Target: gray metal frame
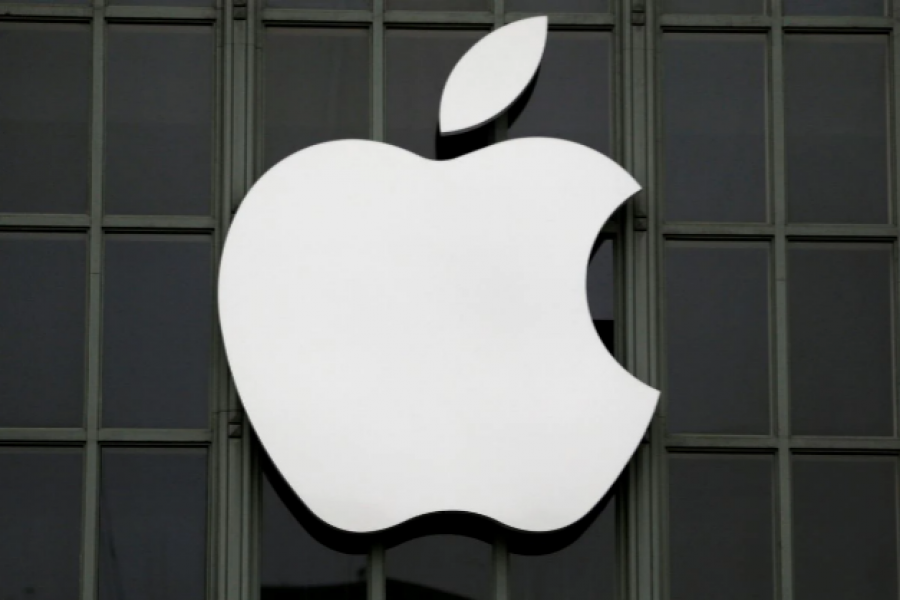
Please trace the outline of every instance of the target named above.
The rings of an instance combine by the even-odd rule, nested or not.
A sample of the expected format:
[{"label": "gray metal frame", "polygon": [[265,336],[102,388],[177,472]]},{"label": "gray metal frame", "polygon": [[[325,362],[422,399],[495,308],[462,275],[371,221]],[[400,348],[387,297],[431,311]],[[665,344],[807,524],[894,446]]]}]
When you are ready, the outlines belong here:
[{"label": "gray metal frame", "polygon": [[[663,600],[667,598],[666,457],[669,452],[762,452],[777,458],[776,598],[792,598],[790,460],[792,452],[900,455],[899,438],[791,437],[788,432],[786,248],[788,240],[891,242],[896,266],[900,196],[895,175],[892,187],[894,212],[890,225],[789,225],[785,217],[783,44],[785,31],[874,32],[891,35],[891,82],[900,77],[900,48],[896,18],[781,17],[781,0],[772,0],[767,17],[661,15],[659,0],[612,0],[613,14],[550,14],[551,27],[612,31],[615,51],[614,153],[645,187],[606,231],[616,239],[617,315],[617,354],[639,378],[664,389],[662,248],[666,239],[767,241],[772,246],[773,435],[749,436],[667,435],[665,402],[623,479],[617,501],[621,600]],[[372,0],[371,11],[264,9],[260,0],[218,0],[217,8],[184,8],[105,6],[104,0],[94,0],[91,6],[0,4],[0,20],[89,22],[93,32],[90,213],[86,215],[0,214],[0,231],[69,231],[89,235],[88,339],[85,428],[0,428],[0,446],[83,446],[85,483],[82,600],[95,600],[98,594],[97,576],[100,449],[107,446],[209,447],[208,597],[226,600],[257,599],[260,496],[259,448],[246,422],[232,384],[217,329],[214,333],[210,428],[205,430],[111,429],[100,427],[101,389],[103,234],[111,232],[203,233],[212,236],[218,254],[235,208],[260,170],[260,61],[264,51],[261,32],[266,25],[326,24],[369,28],[372,47],[371,138],[384,140],[384,33],[387,27],[494,27],[526,15],[504,12],[504,0],[493,0],[491,12],[385,11],[384,0]],[[110,22],[201,23],[216,27],[217,86],[214,202],[208,217],[103,216],[103,110],[106,24]],[[769,37],[770,223],[760,225],[689,223],[669,224],[661,219],[657,151],[662,123],[658,100],[657,40],[663,31],[765,32]],[[508,599],[509,556],[502,538],[494,545],[494,600]],[[375,544],[369,554],[369,600],[384,600],[384,548]],[[895,174],[900,171],[900,98],[893,94],[891,147]],[[900,0],[892,0],[892,14],[900,15]],[[505,136],[505,120],[497,124],[500,140]]]}]

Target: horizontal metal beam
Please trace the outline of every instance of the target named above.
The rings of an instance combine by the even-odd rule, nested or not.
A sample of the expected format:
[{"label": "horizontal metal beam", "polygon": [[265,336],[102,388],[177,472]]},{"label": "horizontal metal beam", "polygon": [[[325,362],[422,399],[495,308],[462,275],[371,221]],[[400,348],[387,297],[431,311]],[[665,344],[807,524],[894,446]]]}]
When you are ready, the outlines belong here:
[{"label": "horizontal metal beam", "polygon": [[158,231],[162,230],[181,231],[210,231],[215,229],[217,220],[210,216],[137,216],[109,215],[103,217],[102,225],[105,230],[139,231],[146,230]]},{"label": "horizontal metal beam", "polygon": [[21,18],[34,19],[43,19],[57,21],[89,21],[93,15],[93,8],[88,6],[72,6],[25,4],[0,4],[0,20],[16,20]]},{"label": "horizontal metal beam", "polygon": [[43,230],[52,229],[87,230],[90,226],[90,217],[86,215],[28,214],[0,214],[0,230]]},{"label": "horizontal metal beam", "polygon": [[18,428],[2,427],[0,431],[0,445],[11,445],[18,444],[31,445],[35,444],[50,445],[68,445],[84,443],[87,439],[87,434],[85,430],[80,428]]},{"label": "horizontal metal beam", "polygon": [[212,439],[212,434],[210,430],[202,429],[141,429],[105,428],[99,430],[98,439],[103,444],[118,443],[125,445],[139,444],[144,445],[170,444],[189,445],[208,445]]},{"label": "horizontal metal beam", "polygon": [[216,21],[220,11],[212,8],[185,7],[141,6],[110,6],[105,9],[105,16],[108,21],[136,21],[140,22],[155,21],[170,21],[192,23],[210,23]]}]

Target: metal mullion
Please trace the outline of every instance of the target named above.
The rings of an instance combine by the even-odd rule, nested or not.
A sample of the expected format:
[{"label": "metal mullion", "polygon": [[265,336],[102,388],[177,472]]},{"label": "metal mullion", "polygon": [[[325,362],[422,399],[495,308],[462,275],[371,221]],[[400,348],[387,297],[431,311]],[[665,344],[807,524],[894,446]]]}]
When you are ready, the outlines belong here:
[{"label": "metal mullion", "polygon": [[386,10],[383,14],[384,22],[393,25],[411,25],[424,24],[447,25],[458,24],[462,25],[475,24],[494,24],[494,16],[493,11],[423,11],[401,10]]},{"label": "metal mullion", "polygon": [[132,231],[152,231],[193,232],[210,233],[216,229],[216,218],[212,216],[191,216],[157,215],[141,216],[119,215],[108,215],[101,218],[103,229],[117,232]]},{"label": "metal mullion", "polygon": [[[655,209],[656,152],[655,137],[655,16],[652,5],[638,0],[620,0],[615,11],[620,33],[623,65],[621,83],[622,160],[624,165],[642,185],[643,189],[627,203],[620,220],[622,228],[620,246],[624,249],[623,266],[625,333],[625,365],[636,375],[651,384],[658,383],[658,301],[656,242],[658,213]],[[618,597],[629,600],[656,600],[662,597],[662,544],[666,538],[661,531],[663,502],[662,489],[656,484],[662,456],[660,419],[658,412],[652,420],[647,434],[629,464],[627,482],[628,572],[627,584]],[[634,9],[643,8],[643,22],[632,19]]]},{"label": "metal mullion", "polygon": [[[892,197],[892,223],[896,224],[900,223],[900,91],[897,87],[900,79],[900,33],[895,25],[892,31],[891,42],[890,66],[888,87],[890,95],[889,111],[893,135],[889,139],[889,148],[892,155],[894,167],[889,180]],[[893,254],[894,266],[893,272],[894,278],[892,287],[893,299],[891,314],[893,318],[892,329],[894,336],[894,367],[895,387],[894,410],[895,419],[894,428],[894,436],[900,435],[900,377],[900,332],[897,327],[900,316],[897,305],[900,300],[900,271],[898,271],[898,253],[900,249],[895,242]],[[895,17],[900,14],[900,0],[893,0],[892,13]]]},{"label": "metal mullion", "polygon": [[102,199],[104,148],[104,135],[105,31],[104,0],[93,0],[92,43],[91,154],[88,319],[88,371],[86,397],[86,440],[84,461],[85,469],[81,594],[81,600],[95,600],[98,594],[99,497],[100,491],[100,464],[101,456],[98,435],[101,411],[102,287],[101,273],[103,256]]},{"label": "metal mullion", "polygon": [[262,23],[277,22],[326,24],[346,24],[367,25],[373,21],[374,11],[356,10],[325,10],[282,8],[261,8],[260,11]]},{"label": "metal mullion", "polygon": [[[385,139],[385,39],[385,15],[384,0],[372,0],[371,37],[371,74],[370,78],[371,92],[371,138],[382,143]],[[386,600],[386,553],[384,545],[375,539],[369,547],[366,564],[366,580],[367,600]]]},{"label": "metal mullion", "polygon": [[664,443],[667,450],[702,450],[715,451],[766,450],[773,451],[779,449],[779,439],[775,436],[750,436],[728,435],[678,434],[670,434],[665,437]]},{"label": "metal mullion", "polygon": [[776,234],[776,230],[772,225],[760,224],[697,223],[664,223],[661,227],[661,234],[668,239],[680,238],[685,239],[716,239],[739,240],[771,240]]},{"label": "metal mullion", "polygon": [[763,16],[719,15],[710,16],[702,15],[677,15],[662,15],[659,19],[661,27],[665,31],[672,29],[706,31],[736,31],[749,32],[767,31],[777,21],[776,17]]},{"label": "metal mullion", "polygon": [[791,439],[791,447],[795,450],[810,450],[825,451],[844,454],[874,453],[883,454],[900,454],[900,439],[887,437],[878,438],[874,437],[863,438],[816,436],[799,436]]},{"label": "metal mullion", "polygon": [[100,428],[97,435],[97,440],[105,445],[112,443],[133,445],[152,444],[209,445],[213,439],[213,435],[209,429],[161,429],[115,428]]},{"label": "metal mullion", "polygon": [[892,241],[897,239],[898,229],[895,225],[825,225],[803,224],[785,224],[784,233],[788,240],[801,239],[824,241]]},{"label": "metal mullion", "polygon": [[848,33],[859,32],[878,32],[884,33],[892,31],[894,20],[889,17],[854,17],[850,16],[840,17],[806,16],[787,16],[778,18],[787,31],[798,30],[832,31]]},{"label": "metal mullion", "polygon": [[786,184],[784,46],[784,30],[782,26],[782,0],[772,0],[773,20],[770,82],[772,87],[771,99],[772,155],[771,159],[773,204],[776,235],[774,242],[774,299],[775,317],[774,321],[775,383],[775,434],[778,441],[775,497],[777,505],[774,557],[779,599],[788,600],[793,597],[793,565],[791,507],[791,468],[789,406],[789,357],[787,291]]},{"label": "metal mullion", "polygon": [[218,10],[214,8],[188,7],[140,6],[111,6],[105,9],[106,19],[111,22],[149,22],[198,23],[206,24],[215,22],[218,17]]},{"label": "metal mullion", "polygon": [[0,230],[58,230],[89,231],[91,224],[90,215],[24,214],[1,214],[0,219]]},{"label": "metal mullion", "polygon": [[507,12],[504,17],[504,22],[508,23],[530,17],[547,15],[549,22],[549,26],[557,28],[564,28],[568,26],[579,29],[611,29],[615,24],[617,16],[605,13],[542,13],[520,12]]},{"label": "metal mullion", "polygon": [[4,445],[23,444],[38,444],[57,445],[74,444],[80,446],[87,440],[87,432],[81,428],[5,427],[0,429],[0,444]]},{"label": "metal mullion", "polygon": [[94,12],[93,7],[25,4],[14,4],[0,3],[0,20],[21,20],[26,19],[31,20],[78,21],[87,23],[91,22]]}]

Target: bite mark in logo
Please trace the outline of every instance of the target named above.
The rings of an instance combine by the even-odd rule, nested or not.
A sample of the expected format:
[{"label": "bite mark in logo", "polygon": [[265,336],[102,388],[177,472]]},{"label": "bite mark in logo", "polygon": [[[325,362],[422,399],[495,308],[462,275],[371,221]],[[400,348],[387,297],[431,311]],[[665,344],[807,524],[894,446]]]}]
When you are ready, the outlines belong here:
[{"label": "bite mark in logo", "polygon": [[[453,160],[435,162],[385,144],[359,140],[332,141],[297,152],[270,169],[249,191],[228,234],[219,277],[220,318],[229,361],[247,414],[276,467],[308,507],[328,524],[353,532],[378,531],[430,512],[462,511],[480,514],[527,532],[556,530],[579,520],[606,494],[635,450],[654,411],[659,393],[634,378],[614,360],[594,333],[585,292],[585,267],[597,233],[616,208],[640,188],[619,165],[596,151],[562,139],[528,138],[503,142]],[[479,41],[457,64],[445,88],[439,117],[442,133],[458,133],[486,123],[508,107],[534,76],[546,42],[547,20],[541,17],[509,24]]]}]

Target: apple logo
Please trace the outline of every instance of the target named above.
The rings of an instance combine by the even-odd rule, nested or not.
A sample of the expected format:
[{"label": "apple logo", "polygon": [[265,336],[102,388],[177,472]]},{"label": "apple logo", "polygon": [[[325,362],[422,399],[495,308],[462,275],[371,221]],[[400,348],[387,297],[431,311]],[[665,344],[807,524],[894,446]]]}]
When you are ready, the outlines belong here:
[{"label": "apple logo", "polygon": [[[528,138],[506,141],[449,161],[431,161],[391,145],[361,140],[330,141],[296,152],[270,169],[249,191],[229,231],[220,267],[219,310],[227,356],[247,414],[275,466],[307,507],[327,524],[351,532],[377,532],[430,512],[459,511],[479,514],[516,529],[538,532],[560,529],[580,519],[607,493],[635,450],[654,412],[659,393],[634,378],[614,360],[597,336],[590,317],[585,288],[587,259],[604,221],[640,187],[618,164],[592,149],[561,139]],[[439,112],[443,134],[463,132],[489,121],[508,107],[535,76],[546,40],[547,18],[537,17],[506,25],[481,40],[459,61],[446,84]]]}]

